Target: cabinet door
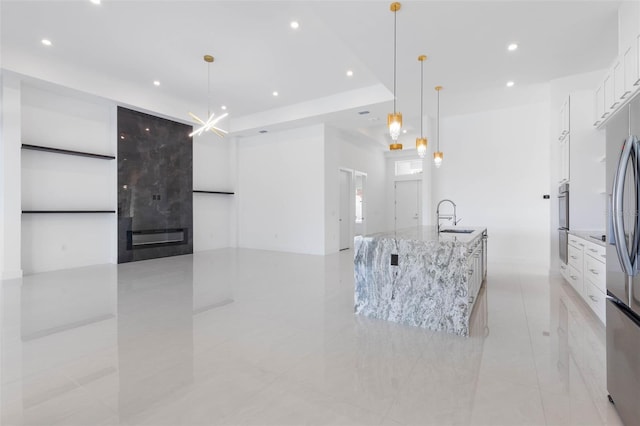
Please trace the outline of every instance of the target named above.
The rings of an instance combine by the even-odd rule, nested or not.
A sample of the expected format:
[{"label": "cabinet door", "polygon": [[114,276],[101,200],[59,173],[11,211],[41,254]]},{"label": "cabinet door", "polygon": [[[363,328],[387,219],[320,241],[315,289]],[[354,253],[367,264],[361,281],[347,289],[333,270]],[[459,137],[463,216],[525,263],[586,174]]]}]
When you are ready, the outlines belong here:
[{"label": "cabinet door", "polygon": [[584,294],[583,279],[582,272],[576,269],[576,268],[569,264],[568,267],[569,282],[578,294],[582,296]]},{"label": "cabinet door", "polygon": [[636,73],[637,75],[638,62],[636,57],[637,51],[635,45],[628,47],[625,52],[623,57],[624,65],[624,92],[621,98],[625,99],[635,92],[638,87],[634,85],[637,80]]},{"label": "cabinet door", "polygon": [[558,135],[558,140],[562,140],[565,134],[564,122],[565,118],[564,119],[565,113],[565,104],[563,103],[561,107],[560,106],[558,121],[559,130]]},{"label": "cabinet door", "polygon": [[622,98],[624,91],[624,68],[622,63],[619,58],[614,65],[613,70],[613,92],[614,94],[613,99],[613,103],[611,106],[612,110],[618,107]]},{"label": "cabinet door", "polygon": [[566,182],[570,181],[570,135],[566,135],[560,143],[560,182]]},{"label": "cabinet door", "polygon": [[605,102],[604,107],[604,113],[602,118],[606,118],[610,114],[614,104],[614,87],[612,74],[608,73],[605,77],[603,87],[604,85],[604,98]]},{"label": "cabinet door", "polygon": [[599,126],[605,116],[605,110],[604,87],[604,83],[597,88],[595,93],[596,99],[596,114],[594,122],[594,126]]},{"label": "cabinet door", "polygon": [[632,80],[636,80],[632,83],[636,88],[640,87],[640,36],[639,34],[636,38],[635,45],[635,49],[636,53],[635,57],[636,61],[635,72],[634,72]]}]

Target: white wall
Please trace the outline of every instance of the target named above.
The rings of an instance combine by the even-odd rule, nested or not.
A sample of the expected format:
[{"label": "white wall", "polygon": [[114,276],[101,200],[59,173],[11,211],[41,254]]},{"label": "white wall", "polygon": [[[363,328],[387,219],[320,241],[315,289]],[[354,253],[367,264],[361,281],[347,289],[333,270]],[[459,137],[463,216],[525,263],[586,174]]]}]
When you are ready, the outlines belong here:
[{"label": "white wall", "polygon": [[339,196],[340,190],[339,177],[340,170],[346,170],[353,173],[361,172],[366,174],[365,198],[365,233],[369,234],[386,230],[386,174],[384,152],[383,147],[376,142],[361,135],[330,127],[326,127],[325,132],[325,152],[326,194],[325,198],[326,206],[326,253],[333,253],[339,251]]},{"label": "white wall", "polygon": [[264,134],[237,139],[237,235],[239,247],[311,254],[325,254],[325,213],[324,124]]},{"label": "white wall", "polygon": [[[36,86],[23,82],[21,86],[21,142],[29,144],[115,156],[116,149],[115,122],[115,106],[101,99],[84,95],[64,88]],[[21,154],[21,175],[22,187],[20,209],[29,210],[116,210],[117,161],[24,150]],[[96,264],[115,262],[116,244],[116,215],[112,213],[96,214],[22,214],[21,245],[22,267],[25,273],[31,273]]]},{"label": "white wall", "polygon": [[549,193],[549,102],[536,102],[531,104],[464,115],[441,117],[440,148],[445,154],[441,168],[432,170],[433,182],[433,204],[444,198],[452,199],[457,205],[457,217],[463,221],[459,226],[487,226],[489,238],[488,257],[489,264],[505,264],[515,268],[547,273],[549,262],[549,200],[543,199],[543,195]]},{"label": "white wall", "polygon": [[[21,276],[23,271],[28,274],[58,269],[74,268],[94,264],[115,263],[117,258],[117,214],[21,214],[21,210],[117,210],[117,160],[104,160],[19,149],[22,143],[116,156],[116,102],[16,74],[2,72],[2,132],[0,158],[2,162],[1,189],[1,219],[0,234],[3,243],[0,255],[0,278],[13,278]],[[209,135],[194,139],[194,189],[221,191],[235,191],[235,148],[232,139],[221,139]],[[233,195],[199,195],[194,195],[194,251],[233,246],[236,236],[233,231],[235,199]]]},{"label": "white wall", "polygon": [[1,88],[0,99],[0,235],[0,279],[11,279],[20,277],[22,273],[20,257],[21,249],[21,225],[20,202],[21,185],[20,178],[20,117],[21,113],[20,82],[17,78],[7,75],[5,71],[0,71]]},{"label": "white wall", "polygon": [[[231,175],[236,171],[231,167],[234,163],[232,146],[233,142],[232,138],[221,138],[211,132],[207,132],[193,138],[193,190],[232,192],[235,190],[235,182]],[[193,202],[194,252],[221,248],[230,247],[232,238],[232,217],[235,211],[235,195],[213,194],[204,194],[194,193]]]}]

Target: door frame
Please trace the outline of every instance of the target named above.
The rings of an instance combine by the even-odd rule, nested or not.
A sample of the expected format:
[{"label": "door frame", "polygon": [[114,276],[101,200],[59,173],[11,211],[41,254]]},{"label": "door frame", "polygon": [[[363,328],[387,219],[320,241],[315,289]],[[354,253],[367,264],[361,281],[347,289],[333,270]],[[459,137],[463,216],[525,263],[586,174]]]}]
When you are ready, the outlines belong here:
[{"label": "door frame", "polygon": [[346,173],[348,177],[348,184],[349,202],[346,210],[348,215],[348,239],[350,242],[348,247],[342,247],[342,227],[340,223],[340,218],[343,207],[342,204],[342,199],[341,178],[339,178],[339,193],[338,212],[339,210],[338,219],[338,251],[353,248],[355,213],[355,208],[354,197],[355,192],[354,179],[354,170],[340,167],[339,169],[340,177],[342,173]]},{"label": "door frame", "polygon": [[362,203],[362,220],[361,225],[362,235],[366,235],[367,219],[367,177],[367,173],[355,170],[354,173],[353,196],[354,198],[354,236],[355,234],[355,226],[356,228],[355,219],[356,219],[355,210],[356,180],[359,176],[363,178],[363,183],[362,188],[363,192]]}]

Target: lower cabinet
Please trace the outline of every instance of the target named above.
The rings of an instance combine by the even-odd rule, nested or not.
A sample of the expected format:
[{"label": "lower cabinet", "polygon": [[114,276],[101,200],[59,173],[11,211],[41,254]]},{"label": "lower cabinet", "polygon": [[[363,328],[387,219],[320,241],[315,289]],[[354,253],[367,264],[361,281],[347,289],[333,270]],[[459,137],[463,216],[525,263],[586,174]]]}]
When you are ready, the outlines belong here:
[{"label": "lower cabinet", "polygon": [[606,248],[571,234],[568,239],[568,264],[561,264],[560,270],[562,275],[603,323],[605,323],[606,287]]}]

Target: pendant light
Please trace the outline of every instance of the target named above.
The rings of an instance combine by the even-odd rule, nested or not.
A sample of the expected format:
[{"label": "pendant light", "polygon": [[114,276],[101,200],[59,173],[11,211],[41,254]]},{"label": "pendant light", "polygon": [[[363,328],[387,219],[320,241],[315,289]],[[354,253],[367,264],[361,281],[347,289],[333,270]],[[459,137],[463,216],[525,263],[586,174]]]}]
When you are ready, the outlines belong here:
[{"label": "pendant light", "polygon": [[228,133],[228,132],[216,126],[219,121],[229,114],[225,113],[214,119],[215,113],[210,112],[210,64],[214,62],[214,57],[210,55],[204,55],[204,60],[208,65],[208,81],[207,98],[208,118],[206,122],[202,120],[193,113],[189,112],[189,115],[201,126],[188,135],[190,136],[199,135],[206,131],[211,131],[221,137]]},{"label": "pendant light", "polygon": [[401,8],[401,4],[398,2],[392,2],[390,8],[394,15],[394,49],[393,64],[394,68],[393,75],[393,107],[394,105],[393,113],[388,113],[388,125],[389,131],[392,141],[390,145],[390,150],[400,150],[403,148],[402,144],[397,142],[399,136],[401,132],[402,122],[402,114],[396,111],[396,57],[397,55],[396,50],[397,20],[396,16],[397,12]]},{"label": "pendant light", "polygon": [[423,135],[423,120],[424,122],[423,113],[423,66],[424,62],[428,57],[425,55],[421,55],[417,58],[421,66],[421,78],[420,91],[421,95],[420,106],[420,122],[421,126],[420,130],[420,137],[416,139],[416,147],[417,153],[420,158],[424,158],[426,154],[427,150],[428,141]]},{"label": "pendant light", "polygon": [[440,92],[443,87],[441,86],[436,86],[435,89],[437,92],[437,150],[434,154],[434,163],[436,168],[439,168],[443,160],[443,153],[439,150],[440,135],[439,130],[440,132]]}]

